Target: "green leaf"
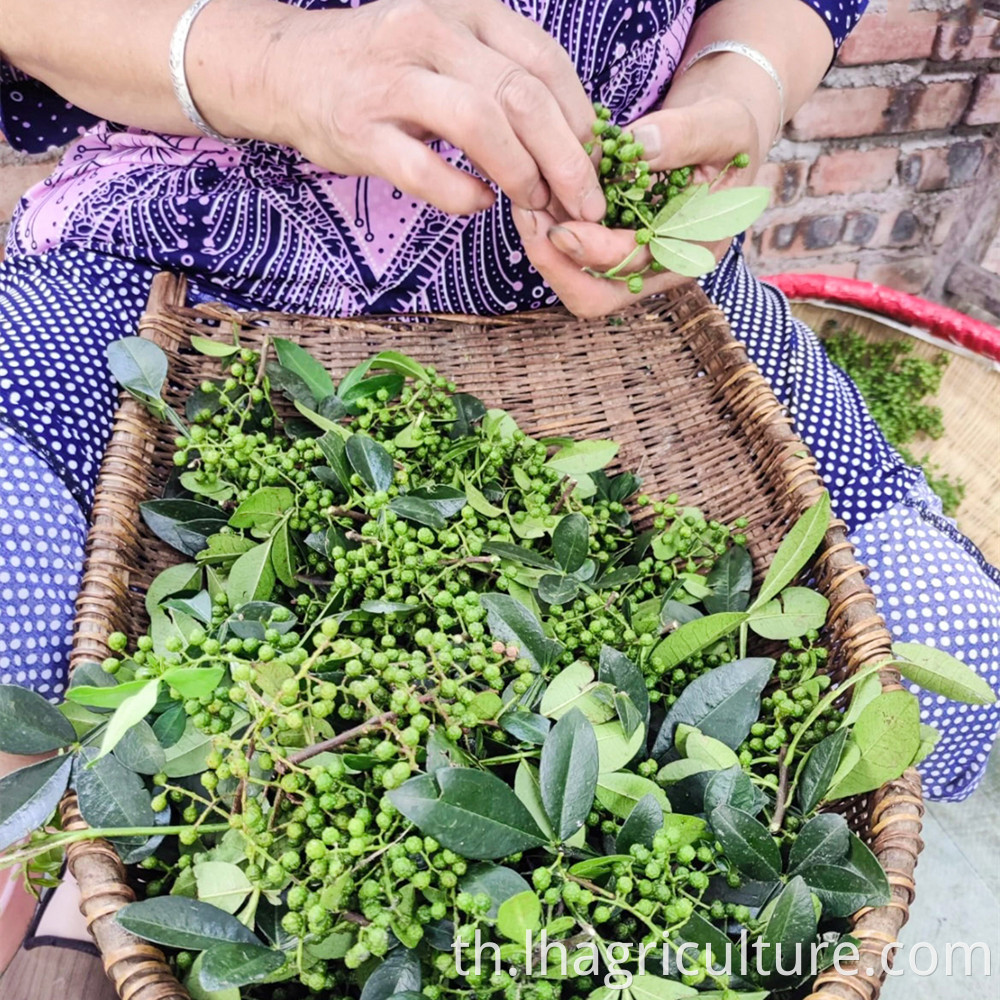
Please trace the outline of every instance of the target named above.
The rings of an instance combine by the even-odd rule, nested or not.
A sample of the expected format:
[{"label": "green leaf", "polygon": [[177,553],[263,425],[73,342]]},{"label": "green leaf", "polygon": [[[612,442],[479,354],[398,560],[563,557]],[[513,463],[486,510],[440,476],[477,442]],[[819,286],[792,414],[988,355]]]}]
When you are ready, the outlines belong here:
[{"label": "green leaf", "polygon": [[165,750],[166,762],[163,771],[167,776],[173,778],[189,776],[205,770],[207,759],[213,745],[213,736],[196,729],[190,721],[186,719],[184,729],[180,737]]},{"label": "green leaf", "polygon": [[351,475],[351,469],[346,456],[346,439],[338,433],[328,431],[317,440],[317,442],[335,475],[343,488],[349,495],[354,491],[350,481]]},{"label": "green leaf", "polygon": [[850,868],[840,865],[819,862],[801,869],[797,873],[805,880],[811,891],[819,897],[824,917],[847,917],[863,906],[872,905],[869,901],[877,897],[877,893],[867,879]]},{"label": "green leaf", "polygon": [[621,722],[613,721],[593,727],[597,740],[599,769],[600,773],[612,772],[622,769],[630,763],[643,746],[645,741],[645,732],[636,714],[637,726],[628,737]]},{"label": "green leaf", "polygon": [[705,735],[699,731],[695,731],[688,736],[685,742],[684,755],[690,760],[703,763],[714,770],[730,768],[739,764],[739,760],[733,749],[721,741]]},{"label": "green leaf", "polygon": [[618,442],[607,440],[588,440],[571,444],[559,449],[546,463],[549,468],[566,475],[586,474],[599,471],[609,464],[616,456],[620,447]]},{"label": "green leaf", "polygon": [[767,206],[772,190],[767,187],[747,187],[741,186],[716,191],[683,205],[670,219],[656,226],[656,234],[704,242],[726,239],[740,234],[754,222]]},{"label": "green leaf", "polygon": [[797,789],[797,798],[802,812],[807,815],[814,811],[826,795],[839,764],[849,732],[847,728],[841,728],[823,739],[810,750]]},{"label": "green leaf", "polygon": [[551,727],[551,721],[544,716],[522,709],[516,709],[504,713],[499,720],[501,728],[515,737],[517,740],[535,745],[542,745]]},{"label": "green leaf", "polygon": [[422,984],[420,960],[414,951],[406,948],[397,948],[370,974],[361,992],[360,1000],[387,1000],[402,993],[419,992]]},{"label": "green leaf", "polygon": [[280,366],[302,380],[310,391],[316,403],[336,393],[333,381],[324,366],[299,345],[285,338],[275,338],[273,344]]},{"label": "green leaf", "polygon": [[241,992],[239,988],[233,988],[217,991],[204,990],[200,982],[200,972],[203,962],[204,953],[200,953],[194,960],[183,983],[192,1000],[241,1000]]},{"label": "green leaf", "polygon": [[567,577],[550,574],[546,574],[539,579],[537,590],[538,598],[550,605],[564,605],[570,603],[575,597],[579,590],[579,586],[577,582]]},{"label": "green leaf", "polygon": [[560,840],[565,841],[581,828],[592,806],[599,772],[599,758],[597,741],[593,726],[578,709],[573,709],[559,720],[550,732],[542,748],[540,763],[541,792],[547,815]]},{"label": "green leaf", "polygon": [[234,527],[243,529],[255,527],[269,532],[287,511],[295,505],[295,498],[291,490],[286,487],[265,486],[258,489],[244,500],[230,517],[229,524]]},{"label": "green leaf", "polygon": [[418,381],[430,382],[432,378],[424,367],[417,361],[401,353],[390,350],[378,352],[370,361],[370,368],[388,370]]},{"label": "green leaf", "polygon": [[192,335],[190,339],[191,346],[200,353],[208,357],[223,358],[230,357],[240,351],[240,346],[234,343],[219,341],[196,335]]},{"label": "green leaf", "polygon": [[238,865],[222,861],[212,860],[194,864],[194,871],[198,897],[201,901],[212,904],[228,913],[235,914],[246,900],[253,888],[245,873]]},{"label": "green leaf", "polygon": [[755,610],[774,598],[792,581],[805,566],[824,538],[830,519],[830,496],[825,490],[817,502],[803,512],[782,541],[772,561],[766,576],[750,610]]},{"label": "green leaf", "polygon": [[779,877],[782,867],[781,856],[777,845],[765,826],[746,811],[727,805],[716,806],[710,815],[709,821],[716,838],[722,845],[727,859],[745,877],[760,880],[774,880]]},{"label": "green leaf", "polygon": [[652,257],[667,270],[688,277],[698,277],[713,271],[717,263],[715,256],[708,248],[700,244],[687,242],[673,238],[655,237],[648,244]]},{"label": "green leaf", "polygon": [[616,715],[612,688],[594,682],[594,672],[588,664],[582,661],[574,661],[553,678],[544,692],[538,710],[549,718],[558,719],[574,708],[579,708],[592,723],[599,723],[608,721]]},{"label": "green leaf", "polygon": [[651,228],[657,232],[689,202],[704,198],[709,192],[709,185],[705,183],[691,183],[674,197],[664,202],[653,219]]},{"label": "green leaf", "polygon": [[250,602],[267,600],[272,594],[276,581],[276,575],[271,562],[271,540],[255,546],[237,558],[231,567],[226,587],[231,607],[235,610]]},{"label": "green leaf", "polygon": [[923,760],[932,752],[939,741],[941,736],[940,732],[933,727],[921,724],[920,728],[921,738],[921,742],[917,752],[911,762],[911,766],[915,766]]},{"label": "green leaf", "polygon": [[296,567],[294,556],[295,550],[290,535],[288,520],[281,522],[271,538],[271,565],[278,580],[288,587],[294,587],[296,583],[295,575]]},{"label": "green leaf", "polygon": [[439,530],[445,527],[447,523],[445,516],[430,502],[406,494],[392,499],[389,504],[389,509],[404,519]]},{"label": "green leaf", "polygon": [[652,753],[658,761],[667,753],[673,743],[676,726],[682,723],[698,728],[702,733],[719,740],[734,750],[743,741],[760,712],[760,696],[771,675],[774,661],[766,658],[748,658],[727,663],[706,672],[687,685],[668,712],[655,741]]},{"label": "green leaf", "polygon": [[891,664],[904,676],[924,689],[957,701],[972,704],[993,705],[998,699],[987,681],[961,661],[942,650],[917,643],[894,643],[892,649],[897,659]]},{"label": "green leaf", "polygon": [[195,555],[199,564],[214,566],[221,564],[231,564],[237,557],[253,548],[256,543],[251,539],[238,534],[231,533],[227,534],[213,534],[206,540],[207,545]]},{"label": "green leaf", "polygon": [[747,623],[756,634],[768,639],[781,640],[802,636],[809,630],[822,628],[826,621],[829,603],[824,596],[807,588],[799,587],[787,587],[774,599],[760,606],[750,614]]},{"label": "green leaf", "polygon": [[529,812],[545,836],[552,842],[557,839],[550,822],[542,799],[540,779],[537,770],[526,759],[519,760],[515,773],[514,790],[518,798]]},{"label": "green leaf", "polygon": [[543,844],[545,839],[537,824],[509,786],[493,774],[468,768],[443,768],[431,775],[422,775],[411,779],[388,793],[395,807],[425,834],[434,837],[444,846],[469,859],[490,860]]},{"label": "green leaf", "polygon": [[662,807],[653,795],[647,794],[640,799],[629,814],[618,833],[615,843],[615,850],[620,853],[628,854],[630,847],[634,844],[641,844],[647,847],[652,847],[653,837],[663,826],[664,820]]},{"label": "green leaf", "polygon": [[160,608],[180,611],[185,615],[194,619],[206,626],[211,624],[213,606],[211,598],[207,590],[203,590],[191,597],[178,597],[166,599],[160,604]]},{"label": "green leaf", "polygon": [[173,948],[197,951],[206,950],[216,944],[229,942],[255,944],[260,943],[254,934],[235,917],[216,907],[198,900],[180,896],[163,896],[125,905],[115,916],[118,923],[127,930],[146,940]]},{"label": "green leaf", "polygon": [[650,662],[658,673],[667,672],[737,629],[747,618],[747,614],[740,612],[726,612],[701,617],[685,623],[664,638],[650,653]]},{"label": "green leaf", "polygon": [[460,392],[452,395],[451,399],[456,409],[456,419],[449,431],[449,438],[454,440],[463,438],[471,435],[473,425],[484,418],[487,411],[485,405],[476,397],[467,393]]},{"label": "green leaf", "polygon": [[850,844],[850,832],[845,819],[840,814],[828,813],[813,817],[801,828],[790,850],[788,861],[789,873],[818,864],[825,864],[837,862],[846,858]]},{"label": "green leaf", "polygon": [[885,905],[891,899],[891,888],[887,874],[874,854],[862,840],[852,833],[850,837],[850,849],[847,866],[870,882],[872,889],[869,905]]},{"label": "green leaf", "polygon": [[99,757],[96,748],[85,747],[78,756],[73,779],[79,802],[80,813],[89,826],[96,828],[150,827],[156,822],[150,802],[150,795],[142,779],[112,756]]},{"label": "green leaf", "polygon": [[775,901],[759,939],[770,946],[763,949],[764,959],[759,964],[768,980],[779,963],[781,968],[789,968],[796,956],[796,946],[800,946],[799,954],[808,954],[808,945],[815,939],[817,928],[817,915],[808,886],[800,876],[795,876],[789,881]]},{"label": "green leaf", "polygon": [[42,827],[56,809],[68,784],[74,759],[71,755],[46,759],[16,770],[0,778],[0,851],[3,851],[32,832]]},{"label": "green leaf", "polygon": [[766,796],[755,786],[748,775],[738,765],[717,772],[708,780],[704,794],[703,812],[708,816],[717,806],[728,805],[737,808],[755,817],[767,802]]},{"label": "green leaf", "polygon": [[212,693],[219,685],[225,673],[225,668],[221,666],[200,666],[194,667],[173,668],[165,672],[161,678],[184,699],[199,699]]},{"label": "green leaf", "polygon": [[450,519],[460,512],[468,502],[466,493],[455,487],[443,484],[429,484],[412,490],[406,495],[426,502],[440,513],[443,518]]},{"label": "green leaf", "polygon": [[469,505],[478,513],[489,518],[498,518],[504,516],[505,511],[490,502],[487,498],[467,476],[464,481],[465,492],[467,496]]},{"label": "green leaf", "polygon": [[670,812],[669,802],[663,790],[654,781],[639,775],[624,771],[599,774],[596,792],[596,799],[614,815],[622,819],[627,818],[640,800],[650,794],[657,801],[664,812]]},{"label": "green leaf", "polygon": [[641,671],[626,655],[608,645],[603,645],[599,656],[598,679],[611,685],[628,696],[639,713],[643,723],[648,723],[650,707],[648,691]]},{"label": "green leaf", "polygon": [[14,685],[0,685],[0,752],[26,756],[45,753],[62,747],[74,741],[75,734],[72,726],[59,710],[40,695],[30,689]]},{"label": "green leaf", "polygon": [[633,975],[631,984],[626,991],[633,1000],[684,1000],[698,995],[697,990],[674,980],[670,980],[647,973],[638,973]]},{"label": "green leaf", "polygon": [[703,603],[708,613],[743,612],[749,604],[749,594],[752,583],[752,561],[746,549],[742,546],[734,545],[719,558],[706,578],[705,583],[712,590],[712,594],[704,598]]},{"label": "green leaf", "polygon": [[552,540],[553,551],[557,562],[566,573],[573,573],[583,565],[589,550],[589,525],[586,517],[579,513],[571,513],[561,518],[553,533]]},{"label": "green leaf", "polygon": [[140,337],[133,336],[114,341],[105,349],[108,365],[114,378],[129,391],[146,398],[158,399],[167,376],[168,362],[166,354],[155,343]]},{"label": "green leaf", "polygon": [[285,953],[257,944],[241,942],[215,944],[204,952],[199,972],[199,980],[202,987],[210,991],[224,990],[266,980],[285,963]]},{"label": "green leaf", "polygon": [[578,877],[592,879],[610,873],[614,866],[623,862],[632,862],[631,856],[626,854],[619,854],[609,855],[605,854],[598,857],[591,857],[572,865],[569,870],[570,874]]},{"label": "green leaf", "polygon": [[507,867],[483,864],[471,866],[459,883],[459,890],[473,896],[484,894],[490,897],[492,904],[490,910],[484,915],[489,919],[496,919],[500,905],[506,900],[520,893],[531,891],[529,883],[518,873]]},{"label": "green leaf", "polygon": [[138,722],[122,736],[114,750],[115,757],[128,769],[140,774],[152,775],[160,772],[166,763],[165,751],[158,738],[156,732],[144,718]]},{"label": "green leaf", "polygon": [[176,549],[188,555],[193,555],[205,548],[208,538],[226,523],[227,517],[217,506],[194,500],[180,499],[161,499],[140,503],[139,508],[143,520],[153,533]]},{"label": "green leaf", "polygon": [[84,684],[71,686],[66,693],[67,700],[95,708],[116,708],[130,697],[145,687],[149,682],[143,679],[130,681],[121,684],[104,686],[97,686]]},{"label": "green leaf", "polygon": [[129,730],[145,719],[152,711],[157,702],[160,679],[153,679],[145,682],[143,687],[122,702],[108,721],[102,740],[99,756],[102,757],[114,750],[120,741]]},{"label": "green leaf", "polygon": [[410,614],[418,610],[421,605],[377,599],[369,599],[361,602],[358,610],[370,614],[385,615],[394,614]]},{"label": "green leaf", "polygon": [[562,644],[544,635],[540,622],[517,600],[507,595],[498,593],[486,593],[481,596],[481,605],[487,609],[487,621],[490,632],[496,639],[517,646],[520,656],[528,660],[536,669],[543,670],[553,664],[563,652]]},{"label": "green leaf", "polygon": [[877,673],[871,673],[853,687],[850,696],[850,701],[841,721],[841,728],[852,727],[865,707],[881,695],[882,691],[881,679]]},{"label": "green leaf", "polygon": [[363,361],[346,373],[338,386],[337,393],[341,396],[350,391],[353,386],[361,381],[367,374],[371,366],[371,360],[370,358]]},{"label": "green leaf", "polygon": [[514,544],[491,540],[483,544],[483,549],[485,553],[497,555],[502,559],[528,566],[555,571],[559,568],[552,560],[530,549]]},{"label": "green leaf", "polygon": [[395,399],[400,393],[404,383],[403,378],[395,373],[367,377],[346,390],[339,393],[339,400],[347,411],[352,413],[360,412],[359,403],[363,400],[372,398],[381,392],[385,392],[388,400]]},{"label": "green leaf", "polygon": [[906,770],[920,746],[919,709],[917,699],[907,691],[898,690],[882,694],[864,708],[854,726],[851,741],[859,755],[851,769],[828,794],[830,799],[842,798],[873,790],[898,777]]},{"label": "green leaf", "polygon": [[524,944],[527,933],[534,933],[540,929],[542,910],[541,902],[536,894],[530,890],[510,897],[500,904],[497,915],[496,925],[499,932],[512,941]]},{"label": "green leaf", "polygon": [[361,434],[353,434],[346,440],[346,456],[350,465],[369,489],[375,491],[387,491],[392,484],[394,476],[393,461],[387,451],[372,438]]},{"label": "green leaf", "polygon": [[[169,708],[160,715],[152,725],[152,731],[158,742],[165,751],[174,746],[183,734],[187,722],[187,718],[183,705],[178,703]],[[141,773],[145,772],[123,760],[126,766],[130,766]],[[163,771],[165,763],[158,766],[157,771]]]}]

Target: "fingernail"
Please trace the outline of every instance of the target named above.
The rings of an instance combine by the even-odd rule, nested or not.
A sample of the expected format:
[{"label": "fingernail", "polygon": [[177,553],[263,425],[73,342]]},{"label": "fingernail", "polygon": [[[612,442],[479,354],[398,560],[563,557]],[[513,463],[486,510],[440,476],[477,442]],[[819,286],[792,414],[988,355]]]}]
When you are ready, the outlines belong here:
[{"label": "fingernail", "polygon": [[604,195],[600,187],[594,187],[586,196],[581,205],[581,215],[584,220],[594,222],[600,221],[604,217],[606,210],[606,203]]},{"label": "fingernail", "polygon": [[659,155],[661,151],[661,138],[659,128],[654,125],[648,124],[637,127],[634,132],[634,141],[643,146],[643,157],[648,160]]},{"label": "fingernail", "polygon": [[553,226],[548,230],[547,235],[549,239],[557,249],[570,256],[577,258],[581,258],[583,254],[583,246],[574,232],[562,226]]}]

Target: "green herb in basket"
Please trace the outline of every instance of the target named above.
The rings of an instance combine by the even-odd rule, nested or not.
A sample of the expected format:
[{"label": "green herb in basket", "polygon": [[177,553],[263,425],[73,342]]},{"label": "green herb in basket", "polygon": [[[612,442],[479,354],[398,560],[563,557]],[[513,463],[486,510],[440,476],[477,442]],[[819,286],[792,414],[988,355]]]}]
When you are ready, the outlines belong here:
[{"label": "green herb in basket", "polygon": [[[796,582],[830,521],[825,494],[792,528],[755,591],[743,520],[721,525],[673,496],[652,501],[631,472],[611,473],[615,442],[531,438],[515,422],[406,356],[383,351],[334,382],[321,366],[290,341],[276,340],[262,351],[198,338],[195,348],[220,359],[220,376],[201,383],[181,417],[159,396],[167,367],[155,346],[134,338],[110,349],[112,367],[145,404],[178,428],[175,482],[141,510],[147,525],[180,555],[148,588],[146,635],[111,634],[107,660],[78,668],[62,707],[20,688],[0,687],[0,751],[58,754],[0,780],[0,863],[47,875],[60,848],[85,838],[107,837],[134,870],[143,898],[118,913],[122,926],[164,947],[194,996],[219,1000],[321,996],[441,1000],[456,994],[536,1000],[603,994],[594,976],[625,969],[635,994],[683,998],[704,982],[728,997],[762,996],[798,982],[775,968],[775,946],[835,944],[852,911],[888,900],[888,882],[876,859],[840,816],[817,808],[892,781],[934,744],[908,691],[882,693],[874,663],[831,689],[822,639],[827,600]],[[928,689],[974,701],[993,700],[980,679],[944,653],[900,646],[897,668]],[[74,788],[90,830],[61,832],[50,818],[66,787]],[[765,958],[732,975],[718,972],[727,945],[743,935]],[[541,933],[569,955],[565,974],[537,975]],[[846,716],[833,706],[853,686]],[[485,964],[476,965],[476,942],[488,944]]]}]

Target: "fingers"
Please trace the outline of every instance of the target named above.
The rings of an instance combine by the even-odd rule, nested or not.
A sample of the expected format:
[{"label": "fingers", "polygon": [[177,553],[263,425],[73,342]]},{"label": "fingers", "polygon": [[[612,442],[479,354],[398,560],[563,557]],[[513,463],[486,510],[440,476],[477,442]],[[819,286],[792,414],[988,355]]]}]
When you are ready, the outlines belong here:
[{"label": "fingers", "polygon": [[[549,213],[541,211],[526,211],[513,207],[512,214],[527,255],[538,271],[568,309],[576,315],[585,318],[603,316],[623,308],[637,300],[637,296],[628,290],[626,283],[595,277],[580,268],[576,260],[563,253],[547,235],[557,222]],[[660,293],[687,280],[676,275],[665,273],[647,277],[644,284],[643,295]]]},{"label": "fingers", "polygon": [[736,101],[725,99],[710,99],[699,103],[677,108],[666,108],[638,119],[631,126],[635,141],[643,146],[643,156],[653,171],[668,170],[692,164],[719,164],[727,162],[738,153],[756,151],[758,142],[752,118],[745,107]]},{"label": "fingers", "polygon": [[[596,170],[554,94],[543,81],[518,62],[471,38],[471,44],[449,48],[441,53],[437,69],[467,86],[463,91],[455,88],[449,100],[439,104],[430,97],[422,104],[443,121],[443,134],[480,164],[518,206],[534,209],[545,207],[549,199],[540,197],[541,180],[574,218],[596,221],[604,216],[605,203]],[[441,93],[443,86],[431,86],[428,91]],[[445,116],[439,115],[442,108],[449,109]]]},{"label": "fingers", "polygon": [[590,128],[594,117],[592,104],[583,87],[571,58],[564,48],[540,26],[501,3],[489,2],[474,8],[473,27],[482,42],[524,68],[544,84],[557,102],[567,123],[579,142],[585,141],[590,135]]},{"label": "fingers", "polygon": [[[579,267],[602,272],[616,269],[638,249],[632,230],[612,229],[596,224],[566,221],[551,227],[547,233],[548,239],[561,252],[567,256]],[[644,270],[649,264],[651,257],[644,246],[626,265],[616,271],[621,274],[628,274]]]},{"label": "fingers", "polygon": [[391,126],[382,126],[373,131],[370,146],[373,161],[380,164],[379,175],[384,177],[405,193],[428,202],[450,214],[461,215],[472,214],[490,207],[495,199],[492,190],[480,180],[448,164],[426,145]]}]

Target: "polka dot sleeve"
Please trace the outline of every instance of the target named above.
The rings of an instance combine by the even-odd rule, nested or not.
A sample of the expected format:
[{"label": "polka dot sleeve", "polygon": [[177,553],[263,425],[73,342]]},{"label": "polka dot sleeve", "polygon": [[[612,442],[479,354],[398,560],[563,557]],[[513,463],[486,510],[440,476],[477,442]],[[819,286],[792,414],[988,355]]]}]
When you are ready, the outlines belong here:
[{"label": "polka dot sleeve", "polygon": [[99,119],[66,101],[45,85],[0,59],[0,130],[11,146],[26,153],[41,153],[52,147],[62,146]]},{"label": "polka dot sleeve", "polygon": [[[835,49],[839,48],[858,22],[867,6],[869,0],[802,0],[822,17],[831,33]],[[698,0],[696,7],[696,16],[719,1],[720,0]]]}]

